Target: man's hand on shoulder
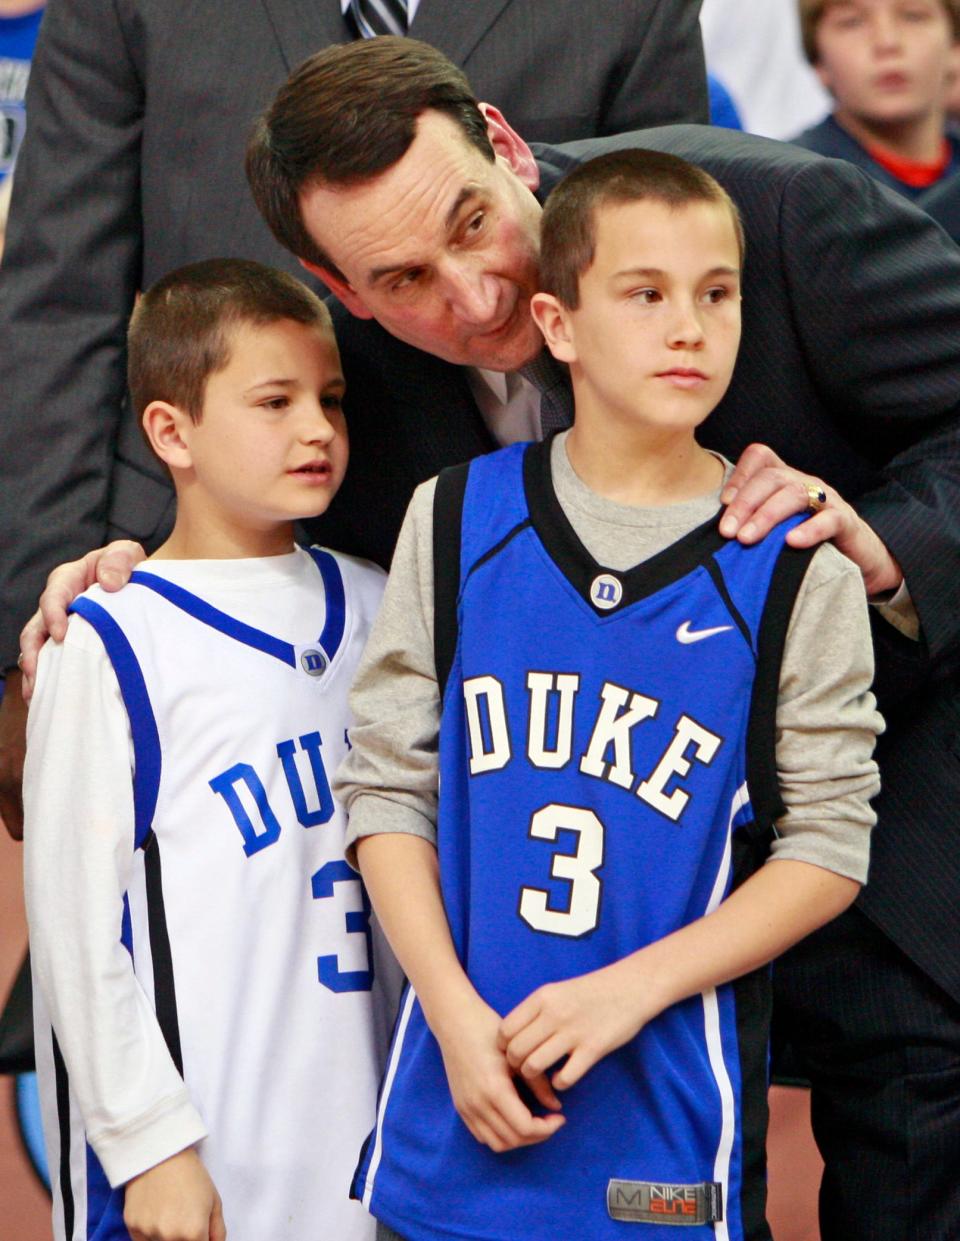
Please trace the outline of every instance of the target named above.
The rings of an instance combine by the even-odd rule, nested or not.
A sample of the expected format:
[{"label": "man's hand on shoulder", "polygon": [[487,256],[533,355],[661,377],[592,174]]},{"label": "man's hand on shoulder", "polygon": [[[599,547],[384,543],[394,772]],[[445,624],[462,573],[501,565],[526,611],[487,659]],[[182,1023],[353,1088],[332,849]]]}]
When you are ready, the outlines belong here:
[{"label": "man's hand on shoulder", "polygon": [[[860,569],[868,596],[873,597],[898,588],[904,578],[898,563],[876,533],[832,487],[786,465],[773,450],[763,444],[751,444],[742,454],[720,497],[726,508],[719,527],[722,534],[748,544],[758,542],[779,522],[796,513],[811,510],[811,516],[788,534],[787,541],[792,547],[805,548],[829,540]],[[812,509],[810,488],[821,491],[825,499],[820,507]]]},{"label": "man's hand on shoulder", "polygon": [[39,652],[49,636],[62,641],[67,631],[67,608],[79,594],[96,582],[109,591],[118,590],[128,581],[134,568],[146,556],[143,548],[133,541],[115,541],[104,548],[93,551],[78,560],[61,565],[50,573],[37,611],[20,633],[20,670],[8,671],[3,701],[0,705],[0,818],[11,837],[20,841],[23,831],[22,781],[26,742],[26,705],[33,692]]},{"label": "man's hand on shoulder", "polygon": [[136,565],[145,558],[146,553],[139,544],[128,540],[119,540],[88,553],[80,559],[60,565],[51,572],[39,602],[39,609],[24,627],[20,637],[21,665],[24,674],[23,695],[28,702],[33,690],[39,652],[48,637],[61,642],[66,633],[68,608],[75,598],[94,583],[109,591],[118,590],[127,583]]}]

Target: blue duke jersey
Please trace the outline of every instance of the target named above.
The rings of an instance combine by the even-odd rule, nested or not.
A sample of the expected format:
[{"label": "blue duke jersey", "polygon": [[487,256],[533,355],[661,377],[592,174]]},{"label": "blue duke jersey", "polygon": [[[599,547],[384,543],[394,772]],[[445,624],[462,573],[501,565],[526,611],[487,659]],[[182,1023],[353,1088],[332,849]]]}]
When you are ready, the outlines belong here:
[{"label": "blue duke jersey", "polygon": [[[761,862],[780,803],[775,770],[775,713],[781,651],[795,595],[810,557],[785,547],[786,523],[752,549],[722,539],[713,520],[630,572],[612,573],[593,561],[566,519],[551,486],[548,444],[510,448],[440,477],[435,508],[436,656],[442,695],[438,845],[443,898],[459,958],[482,998],[504,1015],[539,986],[601,968],[713,910]],[[454,1111],[439,1052],[412,989],[405,996],[382,1090],[377,1124],[364,1150],[353,1189],[376,1215],[412,1241],[453,1237],[501,1241],[548,1241],[670,1235],[683,1224],[691,1237],[769,1238],[763,1215],[768,973],[764,971],[671,1007],[564,1095],[565,1126],[544,1144],[496,1155],[472,1137]],[[454,514],[462,503],[459,555]]]},{"label": "blue duke jersey", "polygon": [[[376,953],[368,899],[343,855],[344,815],[330,794],[328,778],[346,751],[347,693],[380,595],[382,574],[370,566],[314,548],[309,610],[296,620],[310,640],[298,646],[236,620],[146,565],[118,595],[92,590],[73,607],[98,633],[117,675],[134,738],[135,864],[119,930],[169,1049],[209,1134],[197,1148],[223,1200],[231,1241],[370,1241],[372,1222],[348,1194],[357,1151],[371,1124],[390,1019],[381,991],[392,964]],[[124,1238],[121,1190],[111,1191],[85,1136],[64,1062],[53,1039],[45,1118],[56,1190],[58,1235],[70,1238]]]}]

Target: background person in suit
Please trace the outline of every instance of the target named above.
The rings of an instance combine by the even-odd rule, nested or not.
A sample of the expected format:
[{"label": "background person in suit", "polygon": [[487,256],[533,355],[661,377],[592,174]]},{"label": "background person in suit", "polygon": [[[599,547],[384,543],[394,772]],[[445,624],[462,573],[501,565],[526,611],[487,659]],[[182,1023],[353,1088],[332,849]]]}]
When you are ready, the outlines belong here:
[{"label": "background person in suit", "polygon": [[[136,292],[176,266],[216,255],[237,255],[298,271],[295,261],[274,242],[258,216],[243,178],[242,155],[249,124],[293,67],[316,48],[352,39],[355,31],[344,16],[349,0],[271,0],[239,6],[211,0],[175,6],[160,0],[53,0],[44,16],[28,99],[32,122],[19,165],[0,294],[0,489],[6,509],[0,555],[0,669],[13,667],[17,635],[49,567],[113,534],[126,533],[156,545],[170,520],[172,492],[145,452],[132,417],[123,417],[125,328]],[[469,70],[482,93],[507,102],[532,136],[557,141],[676,121],[707,119],[707,98],[698,20],[699,0],[606,0],[588,7],[571,0],[545,5],[532,0],[471,0],[470,4],[411,0],[411,31]],[[17,691],[0,708],[0,813],[11,831],[19,831],[23,724]]]},{"label": "background person in suit", "polygon": [[[816,1133],[829,1163],[822,1213],[823,1237],[877,1241],[960,1235],[960,1207],[952,1168],[960,1134],[960,868],[950,816],[960,804],[959,721],[956,680],[960,639],[960,579],[955,571],[960,540],[960,409],[960,252],[925,215],[848,164],[732,132],[683,125],[557,147],[529,147],[494,108],[483,109],[492,151],[482,153],[473,116],[469,138],[432,107],[422,114],[429,137],[446,136],[424,156],[419,114],[382,168],[335,190],[350,219],[321,209],[338,169],[324,164],[349,104],[339,73],[360,57],[385,57],[389,43],[324,52],[291,79],[266,117],[266,133],[278,152],[284,127],[304,144],[283,159],[300,170],[270,215],[288,247],[316,267],[345,304],[335,314],[348,386],[347,414],[353,448],[352,474],[316,536],[381,560],[387,559],[408,498],[418,481],[529,429],[529,416],[516,406],[515,372],[539,347],[513,309],[535,281],[538,207],[564,172],[591,155],[632,144],[671,152],[706,167],[737,200],[745,223],[744,343],[731,386],[702,441],[733,458],[760,437],[772,447],[747,450],[736,472],[729,516],[742,537],[760,536],[778,517],[805,504],[810,478],[824,481],[828,505],[797,530],[800,540],[832,536],[866,570],[868,589],[908,588],[917,616],[893,603],[873,608],[878,693],[889,726],[877,752],[884,780],[870,884],[856,909],[810,940],[778,976],[780,1002],[814,1077]],[[354,78],[357,117],[374,125],[399,110],[381,63],[368,60],[368,74]],[[504,372],[499,412],[466,362]],[[317,65],[333,73],[323,104],[317,98]],[[344,136],[347,149],[377,149],[359,132]],[[59,575],[51,600],[77,577],[75,568]],[[403,305],[420,287],[427,301]]]}]

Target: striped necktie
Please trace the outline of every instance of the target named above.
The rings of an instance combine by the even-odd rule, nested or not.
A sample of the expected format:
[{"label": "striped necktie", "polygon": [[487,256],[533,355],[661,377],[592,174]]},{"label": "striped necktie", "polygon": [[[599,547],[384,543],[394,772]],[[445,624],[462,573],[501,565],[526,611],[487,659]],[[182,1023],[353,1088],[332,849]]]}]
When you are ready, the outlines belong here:
[{"label": "striped necktie", "polygon": [[406,35],[408,31],[408,14],[406,0],[350,0],[348,12],[356,32],[360,37],[369,38],[385,34]]},{"label": "striped necktie", "polygon": [[541,437],[546,438],[554,432],[569,427],[573,419],[573,402],[568,367],[557,361],[545,346],[532,361],[520,367],[518,373],[530,382],[540,393],[540,415]]}]

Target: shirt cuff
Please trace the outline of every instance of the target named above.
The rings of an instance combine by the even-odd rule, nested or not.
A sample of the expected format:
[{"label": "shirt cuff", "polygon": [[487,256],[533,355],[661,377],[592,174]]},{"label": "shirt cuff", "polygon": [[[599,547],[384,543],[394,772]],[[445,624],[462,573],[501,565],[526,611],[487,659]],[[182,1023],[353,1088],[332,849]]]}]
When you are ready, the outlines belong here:
[{"label": "shirt cuff", "polygon": [[165,1101],[132,1125],[124,1127],[123,1132],[89,1134],[89,1140],[112,1187],[117,1187],[207,1137],[207,1129],[185,1089],[173,1098]]},{"label": "shirt cuff", "polygon": [[896,590],[870,599],[869,603],[881,616],[904,636],[913,641],[920,641],[920,621],[904,578]]},{"label": "shirt cuff", "polygon": [[355,797],[351,802],[345,839],[345,854],[347,862],[356,869],[355,844],[362,837],[386,833],[411,834],[427,840],[435,846],[437,841],[436,824],[409,806],[384,796],[365,792]]}]

